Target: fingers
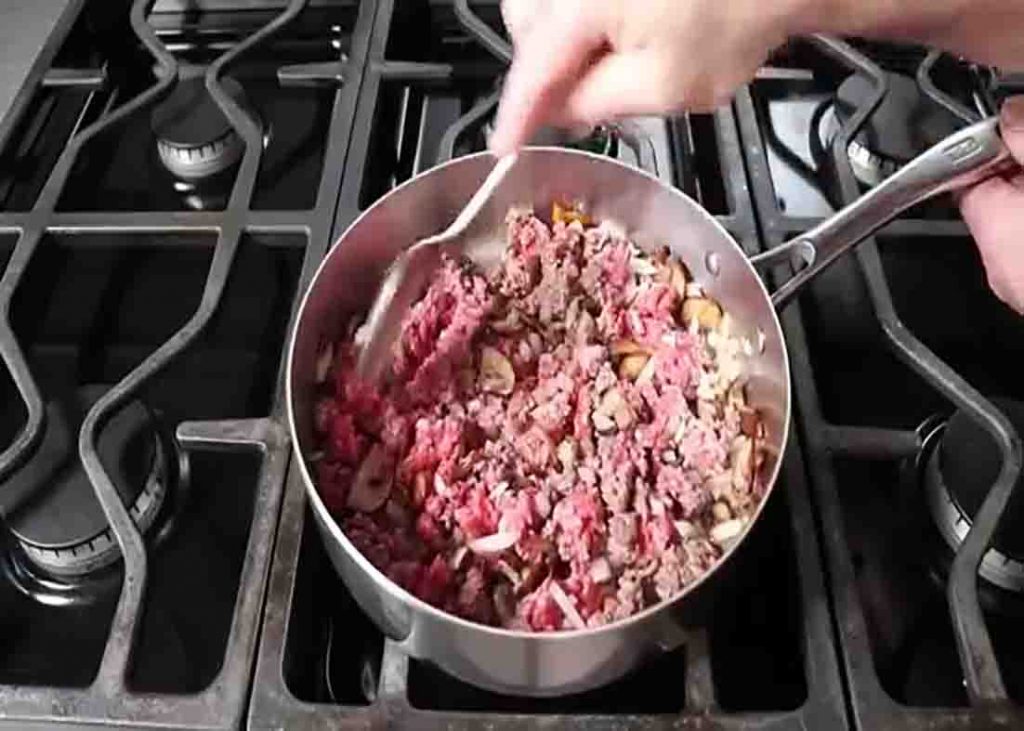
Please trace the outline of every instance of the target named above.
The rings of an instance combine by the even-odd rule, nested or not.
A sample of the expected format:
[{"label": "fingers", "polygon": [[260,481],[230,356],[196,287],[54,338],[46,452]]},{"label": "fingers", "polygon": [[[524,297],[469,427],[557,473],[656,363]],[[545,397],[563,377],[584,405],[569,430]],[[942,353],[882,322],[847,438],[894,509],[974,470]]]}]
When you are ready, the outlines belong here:
[{"label": "fingers", "polygon": [[501,10],[503,21],[514,43],[518,43],[527,36],[538,20],[546,16],[548,10],[549,0],[504,0],[501,4]]},{"label": "fingers", "polygon": [[602,38],[595,23],[586,21],[587,16],[571,8],[573,3],[565,2],[551,7],[545,22],[537,22],[529,33],[521,37],[517,35],[517,50],[515,59],[506,80],[494,131],[489,142],[491,150],[497,155],[507,154],[523,145],[543,122],[559,115],[575,81],[593,54],[601,48]]},{"label": "fingers", "polygon": [[1024,95],[1009,98],[1004,102],[1001,112],[1001,130],[1004,141],[1017,160],[1024,166]]},{"label": "fingers", "polygon": [[[1024,314],[1024,202],[1024,170],[1022,174],[1009,179],[995,178],[979,184],[964,193],[960,199],[961,212],[977,244],[992,289],[997,296],[1018,312]],[[1012,98],[1004,103],[1001,119],[1003,137],[1012,154],[1024,165],[1024,96]]]},{"label": "fingers", "polygon": [[592,125],[615,117],[648,114],[663,114],[678,106],[681,101],[673,97],[674,86],[669,79],[671,63],[654,50],[643,49],[630,52],[608,55],[597,61],[581,80],[569,99],[564,113],[567,119]]}]

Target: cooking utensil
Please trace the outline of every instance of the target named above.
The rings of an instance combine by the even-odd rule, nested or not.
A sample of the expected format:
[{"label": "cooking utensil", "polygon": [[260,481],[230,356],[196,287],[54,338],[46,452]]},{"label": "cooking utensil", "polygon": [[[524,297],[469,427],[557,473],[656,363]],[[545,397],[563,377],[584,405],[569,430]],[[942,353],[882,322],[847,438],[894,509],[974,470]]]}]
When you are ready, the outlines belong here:
[{"label": "cooking utensil", "polygon": [[[315,366],[321,343],[337,341],[350,318],[362,316],[388,263],[408,244],[441,227],[487,176],[491,158],[487,153],[460,158],[421,174],[382,197],[349,227],[322,263],[303,300],[289,351],[287,394],[290,427],[314,519],[333,564],[364,611],[408,654],[433,662],[460,679],[502,693],[544,696],[580,691],[607,683],[633,668],[649,653],[685,642],[686,625],[709,599],[711,583],[717,582],[760,515],[776,481],[789,430],[790,392],[788,356],[776,310],[840,255],[906,208],[928,197],[1008,169],[1010,157],[991,118],[956,133],[910,163],[859,200],[805,234],[752,262],[712,216],[681,192],[647,174],[610,159],[579,151],[553,148],[528,148],[478,214],[470,239],[500,230],[509,207],[524,205],[547,211],[553,200],[581,201],[595,220],[611,220],[623,224],[631,238],[648,251],[665,244],[689,265],[695,277],[737,322],[741,335],[761,344],[746,373],[749,403],[759,410],[767,430],[767,495],[743,533],[712,570],[673,599],[601,628],[549,633],[529,633],[482,626],[450,615],[419,600],[390,581],[351,545],[327,510],[316,489],[308,460],[314,449],[312,418],[316,387]],[[798,253],[806,264],[771,296],[753,267],[791,257]]]},{"label": "cooking utensil", "polygon": [[[479,264],[482,257],[480,247],[473,247],[474,240],[467,236],[482,209],[515,163],[516,155],[512,154],[499,159],[480,187],[451,224],[440,233],[420,240],[401,252],[387,272],[370,309],[361,333],[363,339],[355,371],[366,381],[374,383],[383,367],[389,362],[390,351],[401,330],[401,323],[410,308],[422,295],[441,262],[442,255],[446,254],[454,258],[467,257]],[[499,255],[504,243],[501,239],[491,239],[492,256]]]}]

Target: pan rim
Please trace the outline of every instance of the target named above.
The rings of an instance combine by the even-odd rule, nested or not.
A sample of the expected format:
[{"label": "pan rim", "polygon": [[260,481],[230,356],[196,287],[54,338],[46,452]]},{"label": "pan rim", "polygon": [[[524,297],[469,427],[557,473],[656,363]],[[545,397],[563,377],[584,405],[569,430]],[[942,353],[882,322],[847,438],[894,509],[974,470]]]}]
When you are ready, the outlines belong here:
[{"label": "pan rim", "polygon": [[436,620],[447,621],[467,630],[509,640],[546,641],[593,638],[644,623],[681,602],[723,568],[742,545],[764,511],[776,487],[788,446],[791,423],[792,399],[790,360],[781,322],[766,285],[746,254],[721,223],[701,205],[677,187],[669,185],[650,173],[612,158],[582,150],[548,146],[527,146],[520,151],[520,155],[550,154],[581,157],[644,177],[681,199],[700,214],[733,248],[741,264],[749,269],[757,283],[764,306],[770,310],[782,357],[785,403],[778,453],[761,500],[740,534],[707,571],[671,598],[663,600],[627,617],[595,627],[540,632],[507,629],[474,622],[442,610],[422,600],[393,581],[369,561],[347,537],[321,499],[298,438],[293,389],[294,360],[297,341],[308,303],[333,255],[357,226],[394,195],[450,168],[493,156],[485,151],[455,158],[421,172],[389,191],[360,213],[337,238],[319,263],[304,292],[290,333],[286,366],[286,406],[289,434],[293,448],[293,457],[298,463],[305,492],[320,520],[357,566],[369,575],[395,598]]}]

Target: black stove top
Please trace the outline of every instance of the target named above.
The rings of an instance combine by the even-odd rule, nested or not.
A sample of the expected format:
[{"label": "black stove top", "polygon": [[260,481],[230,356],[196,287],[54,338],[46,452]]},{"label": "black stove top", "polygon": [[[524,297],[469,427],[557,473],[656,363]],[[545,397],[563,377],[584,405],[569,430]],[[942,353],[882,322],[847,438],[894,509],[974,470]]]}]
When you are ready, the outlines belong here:
[{"label": "black stove top", "polygon": [[[716,599],[711,618],[685,645],[608,687],[569,698],[538,700],[488,694],[400,653],[361,612],[331,567],[307,512],[301,480],[290,462],[282,405],[282,353],[296,300],[332,241],[361,211],[396,185],[441,161],[485,148],[509,52],[495,0],[278,0],[87,1],[54,32],[46,66],[28,80],[32,101],[0,128],[0,302],[9,318],[0,321],[0,511],[5,516],[1,547],[0,726],[95,724],[192,728],[489,727],[898,728],[1018,725],[1024,720],[1024,648],[1017,635],[1024,571],[1012,526],[1017,504],[1003,505],[1017,475],[998,471],[1014,455],[1024,396],[1015,368],[1024,325],[989,294],[973,245],[949,200],[919,206],[833,268],[783,316],[793,365],[797,421],[774,499]],[[785,47],[732,104],[710,115],[634,119],[573,134],[544,129],[535,142],[582,147],[646,169],[704,204],[751,255],[777,245],[888,175],[923,146],[991,107],[1016,81],[922,49],[811,38]],[[969,581],[1002,512],[1007,514],[976,585]]]}]

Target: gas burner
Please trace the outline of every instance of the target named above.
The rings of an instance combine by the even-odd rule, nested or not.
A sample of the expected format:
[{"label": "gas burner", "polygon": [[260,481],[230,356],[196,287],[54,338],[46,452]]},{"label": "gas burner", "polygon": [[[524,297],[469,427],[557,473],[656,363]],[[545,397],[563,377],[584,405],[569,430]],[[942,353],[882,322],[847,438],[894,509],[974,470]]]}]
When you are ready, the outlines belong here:
[{"label": "gas burner", "polygon": [[[109,387],[96,385],[82,387],[68,398],[48,403],[46,428],[41,443],[29,461],[10,478],[4,488],[16,494],[29,494],[29,498],[7,517],[8,526],[17,542],[17,547],[35,568],[56,577],[76,577],[96,571],[113,563],[120,557],[120,550],[77,453],[77,437],[83,417]],[[152,526],[166,497],[170,478],[170,460],[153,415],[139,401],[133,401],[113,417],[100,434],[97,447],[100,458],[139,529],[144,532]]]},{"label": "gas burner", "polygon": [[[924,94],[914,79],[898,73],[887,72],[888,91],[879,106],[869,118],[861,131],[849,144],[847,151],[855,176],[864,185],[870,187],[877,185],[918,154],[950,134],[960,126],[959,120],[950,112]],[[875,90],[871,80],[859,74],[852,74],[839,86],[834,104],[822,117],[819,126],[819,136],[823,149],[829,149],[841,125],[845,124],[858,110],[866,106]]]},{"label": "gas burner", "polygon": [[[944,425],[935,425],[924,441],[923,479],[926,498],[933,518],[944,541],[953,552],[958,549],[970,529],[973,517],[982,504],[1000,469],[1000,458],[997,446],[988,434],[963,412],[956,412]],[[1024,513],[1019,493],[1011,499],[990,548],[984,556],[979,571],[980,576],[992,586],[1016,594],[1024,594],[1024,535],[1021,531]],[[1024,430],[1024,403],[1001,399],[992,399],[994,403],[1018,430]]]},{"label": "gas burner", "polygon": [[[207,91],[202,76],[194,75],[179,80],[171,95],[152,112],[151,126],[156,137],[159,156],[165,167],[175,176],[188,182],[205,179],[224,171],[236,163],[244,150],[243,142]],[[246,109],[245,93],[240,84],[231,78],[223,78],[222,85],[235,102]]]}]

